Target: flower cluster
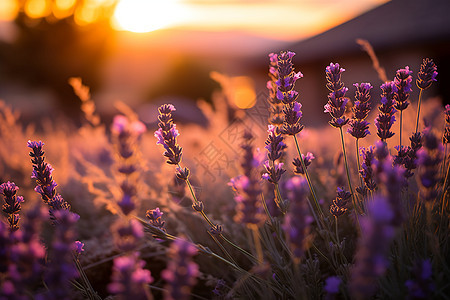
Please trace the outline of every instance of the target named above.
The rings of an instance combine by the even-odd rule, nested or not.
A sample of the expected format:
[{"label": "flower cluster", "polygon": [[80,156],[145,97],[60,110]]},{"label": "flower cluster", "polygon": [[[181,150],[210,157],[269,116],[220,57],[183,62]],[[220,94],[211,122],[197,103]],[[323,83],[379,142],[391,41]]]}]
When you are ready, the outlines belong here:
[{"label": "flower cluster", "polygon": [[243,173],[244,174],[231,179],[229,184],[235,192],[235,196],[234,198],[237,204],[235,218],[236,222],[241,222],[247,225],[256,224],[261,224],[264,220],[264,215],[259,198],[261,191],[259,183],[259,176],[255,168],[259,166],[259,160],[255,155],[251,141],[253,137],[250,132],[246,132],[243,137],[244,141],[241,147],[243,150],[243,155],[241,163]]},{"label": "flower cluster", "polygon": [[123,174],[125,178],[120,185],[122,193],[120,201],[118,201],[118,205],[124,215],[128,215],[135,209],[136,205],[134,199],[136,195],[136,184],[133,180],[133,175],[135,175],[138,169],[136,161],[135,149],[142,135],[146,129],[145,125],[141,122],[137,120],[131,121],[126,117],[122,115],[116,115],[114,118],[111,128],[112,135],[116,145],[119,161],[117,169],[119,173]]},{"label": "flower cluster", "polygon": [[371,147],[367,148],[362,147],[360,151],[360,156],[362,157],[363,161],[361,165],[361,170],[359,170],[359,171],[368,190],[373,191],[376,189],[377,185],[374,175],[374,171],[372,167],[372,164],[375,158],[374,155],[374,150],[373,146],[369,146]]},{"label": "flower cluster", "polygon": [[328,95],[328,101],[324,108],[324,113],[329,113],[332,119],[329,124],[334,127],[339,128],[343,126],[350,121],[344,115],[346,108],[347,103],[350,99],[344,96],[348,90],[348,88],[344,87],[344,84],[341,79],[341,76],[345,69],[341,68],[337,62],[336,64],[330,63],[330,65],[326,67],[326,76],[327,84],[326,86],[330,92]]},{"label": "flower cluster", "polygon": [[380,112],[374,122],[377,128],[377,133],[378,137],[382,140],[386,140],[395,134],[390,130],[395,121],[395,117],[394,115],[396,111],[394,107],[395,103],[395,97],[397,90],[395,83],[391,81],[392,82],[387,82],[381,85],[382,94],[381,97],[381,104],[378,108]]},{"label": "flower cluster", "polygon": [[405,110],[409,105],[408,99],[410,94],[412,90],[411,86],[412,80],[412,71],[410,71],[408,66],[402,69],[397,70],[394,80],[394,83],[398,91],[395,94],[395,102],[394,108],[399,111]]},{"label": "flower cluster", "polygon": [[330,213],[337,218],[338,217],[344,214],[347,210],[347,205],[349,202],[351,197],[351,193],[346,191],[342,188],[338,187],[337,190],[337,198],[333,199],[332,203],[330,207]]},{"label": "flower cluster", "polygon": [[436,186],[440,179],[439,172],[439,166],[443,159],[443,147],[439,140],[429,129],[424,132],[423,143],[423,148],[417,151],[417,162],[420,167],[418,173],[418,182],[420,190],[420,196],[422,201],[426,202],[431,201],[437,197],[438,193]]},{"label": "flower cluster", "polygon": [[171,244],[168,254],[170,259],[168,262],[167,268],[162,272],[163,279],[167,282],[165,294],[165,299],[174,299],[179,300],[190,299],[190,293],[191,287],[195,285],[197,276],[199,275],[199,269],[197,264],[192,260],[193,256],[197,254],[197,249],[184,239],[178,239]]},{"label": "flower cluster", "polygon": [[31,158],[31,162],[33,163],[33,170],[31,178],[36,179],[37,187],[36,185],[35,191],[39,193],[44,203],[49,205],[50,209],[50,215],[53,220],[54,218],[54,211],[59,210],[70,210],[70,204],[65,201],[60,194],[57,193],[56,190],[57,183],[53,180],[52,175],[53,169],[50,164],[44,161],[44,152],[42,148],[44,143],[40,141],[39,142],[33,141],[28,141],[27,146],[32,150],[29,154]]},{"label": "flower cluster", "polygon": [[127,220],[118,219],[116,223],[111,226],[111,230],[114,234],[114,241],[117,248],[122,251],[131,251],[137,248],[141,239],[143,238],[144,234],[143,229],[141,223],[135,219]]},{"label": "flower cluster", "polygon": [[165,227],[165,221],[162,221],[162,218],[163,212],[160,211],[159,207],[158,207],[153,210],[147,210],[146,215],[147,219],[148,219],[150,224],[158,228],[163,231],[165,231],[164,225]]},{"label": "flower cluster", "polygon": [[5,223],[0,222],[0,272],[2,272],[2,278],[0,281],[0,298],[5,299],[28,299],[33,288],[42,282],[42,275],[44,270],[45,246],[41,243],[39,229],[44,218],[44,212],[37,206],[27,212],[24,219],[25,220],[21,228],[13,232],[8,229]]},{"label": "flower cluster", "polygon": [[[305,172],[303,169],[302,163],[298,157],[297,157],[293,159],[293,164],[295,168],[294,171],[295,174],[305,174]],[[311,164],[313,159],[315,159],[314,155],[310,152],[306,152],[308,153],[306,155],[302,154],[301,155],[303,161],[306,168]]]},{"label": "flower cluster", "polygon": [[354,299],[369,299],[373,295],[377,288],[375,280],[384,274],[388,266],[388,260],[387,256],[389,251],[391,241],[394,237],[395,232],[391,225],[390,225],[394,216],[388,200],[383,197],[378,195],[369,204],[368,211],[368,215],[361,218],[360,221],[362,230],[356,252],[355,259],[355,266],[351,269],[350,292]]},{"label": "flower cluster", "polygon": [[168,158],[167,163],[177,165],[181,162],[182,148],[178,146],[176,138],[180,135],[176,128],[176,124],[173,123],[173,118],[172,113],[176,110],[174,106],[170,104],[165,104],[159,107],[159,114],[158,118],[159,122],[158,124],[159,128],[154,134],[157,139],[157,143],[163,146],[165,150],[163,155]]},{"label": "flower cluster", "polygon": [[80,217],[68,210],[57,210],[53,212],[57,225],[55,227],[55,231],[47,264],[44,276],[46,285],[48,286],[49,290],[46,295],[46,299],[69,299],[71,294],[70,281],[78,277],[78,273],[73,261],[73,255],[77,247],[75,243],[75,229],[74,227]]},{"label": "flower cluster", "polygon": [[367,117],[371,109],[371,105],[370,100],[371,99],[370,92],[373,87],[370,83],[363,83],[359,84],[353,84],[356,88],[355,97],[356,100],[352,109],[355,116],[350,120],[349,124],[350,126],[347,132],[357,139],[366,137],[370,133],[368,129],[369,123],[365,120]]},{"label": "flower cluster", "polygon": [[285,217],[283,228],[285,232],[294,256],[298,262],[303,256],[308,247],[310,226],[313,220],[309,213],[307,202],[307,198],[309,194],[309,189],[308,184],[305,178],[297,176],[294,176],[285,184],[288,192],[288,197],[290,205],[289,210]]},{"label": "flower cluster", "polygon": [[407,299],[428,299],[432,298],[432,292],[436,289],[432,279],[433,272],[432,271],[432,265],[429,259],[417,261],[412,271],[413,278],[405,282],[405,285],[408,291],[408,295]]},{"label": "flower cluster", "polygon": [[7,214],[7,219],[9,224],[12,231],[19,229],[19,214],[18,214],[21,209],[21,203],[24,202],[23,197],[16,195],[19,188],[12,182],[7,182],[0,185],[0,192],[4,197],[4,202],[2,209],[5,214]]},{"label": "flower cluster", "polygon": [[116,296],[115,298],[122,300],[131,299],[139,300],[150,299],[150,292],[147,285],[153,282],[153,279],[149,270],[143,269],[145,261],[139,259],[139,252],[134,252],[129,255],[116,258],[114,261],[113,271],[110,284],[108,286],[108,291]]},{"label": "flower cluster", "polygon": [[417,86],[422,90],[424,90],[430,87],[433,81],[436,81],[436,78],[438,74],[437,70],[437,66],[435,64],[432,59],[426,58],[424,58],[420,68],[420,70],[418,73],[418,77],[416,81]]},{"label": "flower cluster", "polygon": [[[278,183],[282,175],[287,170],[283,169],[284,164],[274,162],[278,159],[282,157],[283,151],[286,147],[286,145],[283,141],[283,137],[279,131],[278,128],[272,125],[268,125],[268,137],[265,142],[266,146],[265,147],[268,151],[268,156],[269,160],[265,161],[264,166],[267,172],[263,176],[263,178],[274,184]],[[269,164],[271,160],[272,164]]]},{"label": "flower cluster", "polygon": [[295,73],[293,68],[292,59],[295,54],[296,53],[288,51],[289,52],[282,52],[277,56],[278,60],[277,64],[278,68],[278,79],[276,82],[277,88],[277,98],[283,102],[284,106],[283,110],[284,116],[284,120],[281,133],[289,135],[296,135],[305,127],[299,123],[301,116],[302,118],[301,105],[297,100],[298,96],[298,92],[294,90],[295,84],[297,80],[303,77],[302,72]]},{"label": "flower cluster", "polygon": [[278,87],[276,83],[278,79],[278,67],[277,69],[278,61],[278,55],[274,53],[269,53],[269,76],[270,80],[267,83],[267,88],[269,92],[268,102],[270,103],[269,112],[269,116],[268,120],[271,125],[281,128],[284,119],[283,110],[284,104],[277,96]]}]

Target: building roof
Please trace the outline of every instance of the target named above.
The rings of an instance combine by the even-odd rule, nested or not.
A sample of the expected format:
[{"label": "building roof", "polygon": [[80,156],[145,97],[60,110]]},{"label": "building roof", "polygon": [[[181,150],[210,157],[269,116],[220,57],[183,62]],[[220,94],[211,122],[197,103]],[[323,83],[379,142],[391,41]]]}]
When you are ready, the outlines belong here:
[{"label": "building roof", "polygon": [[443,42],[450,45],[450,0],[392,0],[353,19],[313,37],[294,44],[288,49],[297,53],[296,62],[309,62],[333,56],[350,55],[354,53],[361,53],[360,46],[354,41],[359,38],[368,40],[377,51],[414,45],[435,45]]}]

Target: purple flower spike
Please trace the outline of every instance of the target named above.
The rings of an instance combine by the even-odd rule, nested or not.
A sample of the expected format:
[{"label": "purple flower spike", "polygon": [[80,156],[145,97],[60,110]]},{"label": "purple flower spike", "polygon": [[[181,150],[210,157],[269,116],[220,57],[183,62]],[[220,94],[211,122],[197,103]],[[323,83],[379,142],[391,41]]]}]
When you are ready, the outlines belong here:
[{"label": "purple flower spike", "polygon": [[139,252],[134,252],[128,255],[114,259],[114,263],[111,283],[108,286],[108,291],[116,296],[115,298],[122,300],[131,299],[148,299],[149,291],[147,285],[153,282],[153,279],[149,270],[143,269],[145,262],[139,259]]},{"label": "purple flower spike", "polygon": [[[302,174],[306,173],[304,172],[302,164],[299,158],[294,158],[293,161],[293,165],[295,166],[294,173],[297,174]],[[301,155],[305,166],[307,169],[310,164],[311,164],[313,159],[315,159],[314,155],[310,152],[309,151],[306,155],[306,156],[303,154]]]},{"label": "purple flower spike", "polygon": [[418,78],[416,81],[417,86],[421,89],[424,90],[430,87],[433,81],[437,81],[436,78],[438,74],[436,65],[435,64],[432,59],[426,58],[424,58],[420,68],[420,70],[418,73]]},{"label": "purple flower spike", "polygon": [[283,168],[284,164],[282,163],[273,163],[273,166],[270,166],[270,164],[268,160],[264,163],[265,170],[268,172],[262,175],[263,179],[267,179],[270,182],[275,184],[278,183],[281,178],[282,174],[283,174],[287,171]]},{"label": "purple flower spike", "polygon": [[362,147],[360,149],[360,157],[361,155],[363,161],[361,165],[361,170],[359,171],[362,177],[366,187],[371,191],[375,190],[377,186],[374,175],[374,171],[372,167],[372,165],[375,159],[374,153],[374,149],[372,146],[367,149],[366,149]]},{"label": "purple flower spike", "polygon": [[121,220],[119,219],[116,223],[111,226],[111,230],[114,234],[114,240],[115,244],[119,250],[124,251],[130,251],[134,250],[138,247],[140,242],[144,235],[143,229],[141,224],[138,220],[133,219],[129,221]]},{"label": "purple flower spike", "polygon": [[408,65],[403,69],[397,70],[394,81],[395,86],[397,87],[397,91],[395,95],[395,99],[396,103],[394,106],[397,110],[401,111],[407,108],[409,104],[408,99],[410,94],[412,90],[411,86],[412,80],[412,71],[410,71]]},{"label": "purple flower spike", "polygon": [[294,176],[285,184],[288,191],[288,197],[290,204],[290,208],[285,218],[283,228],[286,233],[292,251],[297,262],[302,258],[308,246],[308,239],[310,228],[309,226],[313,220],[308,211],[307,200],[309,189],[306,179],[302,177]]},{"label": "purple flower spike", "polygon": [[432,265],[430,259],[425,260],[416,262],[414,267],[412,271],[413,279],[405,281],[405,285],[408,291],[408,295],[407,299],[428,299],[432,298],[432,294],[435,289],[432,277]]},{"label": "purple flower spike", "polygon": [[162,216],[163,214],[158,207],[153,210],[147,210],[146,215],[147,219],[148,219],[150,224],[162,230],[163,231],[165,231],[164,225],[165,227],[165,221],[162,221]]},{"label": "purple flower spike", "polygon": [[83,251],[84,253],[84,248],[83,248],[85,244],[79,241],[75,241],[75,251],[79,256]]},{"label": "purple flower spike", "polygon": [[54,215],[58,225],[55,228],[55,234],[52,243],[52,249],[49,256],[49,262],[45,276],[45,282],[49,289],[46,299],[69,299],[71,295],[70,281],[78,277],[78,273],[73,262],[73,251],[75,247],[75,229],[74,227],[79,218],[79,216],[67,210],[55,210]]},{"label": "purple flower spike", "polygon": [[347,205],[349,202],[351,197],[351,193],[346,191],[342,188],[338,187],[337,190],[337,198],[333,199],[332,203],[330,207],[330,213],[336,217],[336,218],[340,216],[346,212],[347,210]]},{"label": "purple flower spike", "polygon": [[254,162],[258,160],[255,156],[251,142],[253,137],[248,131],[244,135],[244,141],[241,147],[244,152],[241,163],[243,174],[230,180],[229,184],[235,192],[236,210],[236,214],[234,218],[236,222],[241,222],[247,225],[255,224],[259,225],[263,222],[265,218],[259,197],[261,192],[261,188],[259,184],[260,176],[255,168]]},{"label": "purple flower spike", "polygon": [[332,126],[336,128],[340,128],[348,123],[349,120],[344,116],[346,109],[346,105],[349,100],[345,95],[348,90],[344,85],[344,84],[341,80],[341,74],[346,70],[342,68],[341,69],[338,63],[335,64],[331,63],[326,69],[327,88],[331,91],[328,95],[328,101],[324,108],[324,113],[329,113],[332,118],[332,120],[328,123]]},{"label": "purple flower spike", "polygon": [[371,100],[370,92],[373,87],[372,87],[370,83],[363,83],[359,84],[353,84],[356,88],[355,97],[356,100],[353,107],[353,111],[354,115],[353,119],[349,122],[350,128],[346,131],[354,137],[358,139],[363,138],[370,134],[369,129],[369,123],[365,120],[367,117],[371,109],[370,98]]},{"label": "purple flower spike", "polygon": [[443,146],[433,133],[429,129],[424,133],[423,142],[423,148],[417,151],[417,162],[419,166],[418,181],[421,200],[425,202],[432,201],[437,198],[438,192],[436,187],[440,179],[439,172],[439,166],[443,159]]},{"label": "purple flower spike", "polygon": [[54,212],[58,210],[70,210],[70,204],[63,199],[61,195],[56,192],[57,183],[53,180],[52,175],[53,169],[50,164],[44,161],[44,152],[42,148],[44,144],[40,140],[39,142],[33,141],[28,141],[27,146],[32,149],[29,154],[31,158],[33,165],[32,178],[36,180],[36,184],[35,191],[39,193],[44,203],[49,205],[50,209],[50,218],[55,220]]},{"label": "purple flower spike", "polygon": [[164,280],[167,282],[165,295],[165,299],[182,300],[190,299],[190,290],[196,283],[196,278],[199,274],[199,269],[197,264],[192,260],[193,256],[197,254],[197,249],[190,243],[183,239],[176,239],[171,245],[168,254],[170,258],[168,262],[167,267],[161,274]]},{"label": "purple flower spike", "polygon": [[265,147],[268,151],[268,158],[273,161],[277,160],[278,159],[283,155],[283,151],[286,147],[286,145],[283,141],[283,137],[277,128],[273,125],[268,125],[268,129],[267,132],[269,133],[268,136],[267,140],[265,142],[266,146]]},{"label": "purple flower spike", "polygon": [[381,100],[381,104],[378,108],[380,112],[374,122],[377,128],[377,134],[382,140],[386,140],[394,135],[390,130],[395,121],[394,115],[396,111],[394,107],[395,103],[395,96],[398,90],[394,82],[387,82],[382,84],[380,88],[382,89]]},{"label": "purple flower spike", "polygon": [[335,276],[331,276],[326,279],[325,282],[324,290],[326,291],[329,296],[338,294],[339,292],[339,288],[342,282],[342,281],[339,277]]},{"label": "purple flower spike", "polygon": [[391,241],[393,240],[395,231],[391,224],[394,214],[388,200],[380,196],[376,196],[372,202],[369,202],[368,212],[368,216],[361,217],[360,221],[361,225],[361,234],[358,243],[355,259],[355,264],[351,271],[351,277],[349,287],[352,299],[370,299],[376,290],[376,280],[385,273],[389,262],[388,257]]},{"label": "purple flower spike", "polygon": [[159,122],[158,124],[159,128],[154,134],[157,139],[157,144],[160,144],[164,147],[165,151],[163,155],[168,158],[167,163],[177,165],[181,162],[182,149],[177,143],[176,139],[179,134],[175,124],[173,123],[173,119],[172,112],[175,111],[175,107],[170,104],[165,104],[159,107],[159,114],[158,118]]},{"label": "purple flower spike", "polygon": [[15,231],[19,229],[19,214],[18,214],[21,209],[21,203],[24,202],[23,197],[16,195],[19,188],[15,184],[14,182],[7,182],[0,185],[0,192],[4,197],[4,202],[2,209],[5,214],[7,214],[7,218],[11,231]]},{"label": "purple flower spike", "polygon": [[278,56],[278,80],[275,82],[278,88],[276,94],[278,99],[284,103],[283,113],[284,115],[284,119],[281,130],[281,134],[295,135],[301,131],[305,126],[299,124],[300,118],[302,117],[301,104],[296,101],[298,97],[298,92],[294,90],[295,84],[297,80],[303,77],[303,74],[299,72],[295,74],[291,58],[296,54],[292,52],[281,52]]}]

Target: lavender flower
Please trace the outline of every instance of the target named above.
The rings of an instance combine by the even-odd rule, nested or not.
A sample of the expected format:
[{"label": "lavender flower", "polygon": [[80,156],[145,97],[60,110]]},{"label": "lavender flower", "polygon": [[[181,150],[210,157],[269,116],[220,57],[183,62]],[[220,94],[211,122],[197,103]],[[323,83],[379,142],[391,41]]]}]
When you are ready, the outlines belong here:
[{"label": "lavender flower", "polygon": [[198,265],[192,260],[193,256],[197,254],[197,249],[184,239],[176,239],[171,245],[168,254],[170,259],[168,262],[167,267],[161,274],[163,278],[167,283],[166,287],[165,299],[172,299],[177,300],[190,299],[190,290],[196,283],[196,278],[199,274]]},{"label": "lavender flower", "polygon": [[374,149],[371,145],[367,150],[363,147],[360,148],[360,156],[362,157],[363,161],[361,165],[361,170],[359,171],[362,177],[366,187],[371,191],[375,190],[377,186],[377,184],[375,180],[374,173],[372,166],[372,164],[375,158],[374,155]]},{"label": "lavender flower", "polygon": [[424,90],[430,87],[433,81],[437,81],[436,78],[438,74],[436,65],[435,64],[432,59],[426,58],[424,58],[420,68],[420,70],[418,73],[418,77],[416,81],[417,86],[422,90]]},{"label": "lavender flower", "polygon": [[267,88],[269,92],[268,102],[270,103],[269,112],[269,120],[268,118],[270,124],[276,127],[281,128],[284,119],[283,110],[284,104],[277,96],[278,87],[276,83],[278,79],[278,55],[270,52],[269,57],[269,77],[270,79],[267,83]]},{"label": "lavender flower", "polygon": [[[44,214],[38,205],[28,211],[22,227],[16,231],[11,233],[7,228],[3,222],[0,222],[0,233],[1,245],[0,249],[1,273],[8,271],[2,275],[2,283],[0,289],[0,298],[5,299],[28,299],[34,288],[42,282],[42,277],[45,253],[45,248],[40,239],[39,233]],[[8,264],[3,266],[3,262]]]},{"label": "lavender flower", "polygon": [[133,219],[129,220],[130,221],[118,219],[116,223],[111,226],[111,230],[114,235],[114,241],[117,248],[122,251],[131,251],[137,248],[140,242],[144,235],[142,225],[137,220]]},{"label": "lavender flower", "polygon": [[309,188],[306,179],[297,176],[292,178],[285,184],[288,191],[288,198],[290,202],[290,207],[288,212],[285,217],[283,228],[285,232],[294,256],[297,262],[303,257],[304,253],[308,247],[308,237],[310,229],[309,225],[312,223],[312,218],[308,212],[307,198],[309,193]]},{"label": "lavender flower", "polygon": [[353,119],[351,119],[349,124],[350,126],[347,132],[357,139],[362,138],[370,134],[369,129],[368,131],[369,123],[364,119],[366,119],[371,109],[370,98],[371,98],[370,93],[371,89],[373,88],[370,83],[363,83],[359,84],[353,84],[356,88],[355,97],[356,100],[353,107],[353,111],[354,115]]},{"label": "lavender flower", "polygon": [[296,101],[298,97],[298,92],[294,90],[295,84],[297,80],[303,77],[302,72],[295,73],[293,68],[292,59],[295,54],[296,53],[288,51],[289,52],[282,52],[277,56],[278,60],[278,80],[275,82],[278,88],[276,97],[284,103],[283,114],[284,112],[284,121],[282,126],[281,133],[291,135],[295,135],[301,131],[305,126],[299,124],[300,118],[302,117],[301,104]]},{"label": "lavender flower", "polygon": [[343,214],[347,211],[347,205],[349,202],[351,197],[351,193],[346,191],[342,188],[338,187],[337,190],[337,198],[333,199],[332,203],[330,207],[330,213],[337,218]]},{"label": "lavender flower", "polygon": [[395,101],[395,93],[397,92],[397,88],[394,82],[387,82],[382,84],[380,88],[382,89],[381,104],[378,108],[380,112],[374,122],[377,128],[377,135],[381,138],[379,139],[385,140],[393,136],[395,134],[390,130],[395,120],[394,115],[396,111],[394,107]]},{"label": "lavender flower", "polygon": [[120,185],[122,192],[122,197],[117,203],[124,215],[128,215],[135,209],[136,205],[134,198],[137,192],[135,183],[132,179],[131,175],[137,171],[138,169],[136,161],[135,149],[142,135],[146,129],[145,125],[141,122],[137,120],[131,121],[126,117],[122,115],[116,115],[111,126],[112,137],[113,137],[119,158],[118,166],[117,168],[119,172],[125,176],[125,178]]},{"label": "lavender flower", "polygon": [[408,99],[410,94],[412,90],[411,86],[412,80],[412,71],[410,71],[408,65],[403,69],[398,69],[395,76],[394,83],[397,87],[397,91],[395,94],[395,99],[396,103],[393,107],[399,111],[401,111],[407,108],[409,104]]},{"label": "lavender flower", "polygon": [[286,171],[287,170],[283,169],[284,163],[275,163],[275,161],[271,167],[270,164],[268,160],[264,162],[264,166],[267,172],[262,175],[262,178],[265,179],[274,184],[276,184],[280,181],[281,177]]},{"label": "lavender flower", "polygon": [[[296,158],[293,159],[293,164],[295,168],[294,171],[295,174],[305,174],[305,172],[301,163],[300,159],[296,157]],[[309,151],[306,155],[306,156],[303,154],[301,155],[306,168],[311,164],[313,159],[315,159],[314,155],[310,152]]]},{"label": "lavender flower", "polygon": [[33,163],[33,170],[31,178],[36,179],[37,187],[36,185],[35,191],[39,193],[44,203],[49,205],[50,209],[50,217],[54,220],[54,211],[61,210],[70,210],[70,204],[65,201],[56,191],[57,183],[53,180],[52,175],[53,169],[50,164],[44,161],[44,152],[42,149],[44,143],[40,141],[39,142],[33,141],[28,141],[27,146],[32,150],[29,154],[31,158],[31,162]]},{"label": "lavender flower", "polygon": [[338,63],[334,64],[330,62],[330,65],[326,67],[327,88],[331,91],[328,95],[328,101],[324,108],[324,112],[331,114],[332,120],[328,123],[334,127],[339,128],[345,125],[349,121],[344,115],[346,109],[346,105],[349,100],[345,95],[348,90],[344,85],[341,80],[341,76],[345,69],[341,68]]},{"label": "lavender flower", "polygon": [[164,225],[165,227],[165,221],[162,221],[162,217],[163,213],[160,211],[159,207],[158,207],[153,210],[147,210],[146,215],[146,216],[149,220],[149,223],[154,226],[158,228],[163,231],[165,231]]},{"label": "lavender flower", "polygon": [[286,147],[286,145],[283,141],[283,137],[279,131],[279,129],[273,125],[268,125],[268,137],[266,141],[265,142],[265,148],[266,148],[268,152],[268,159],[274,161],[282,157],[283,153],[283,151]]},{"label": "lavender flower", "polygon": [[80,255],[83,251],[84,253],[84,248],[83,248],[85,244],[79,241],[75,241],[75,253],[76,251],[77,255]]},{"label": "lavender flower", "polygon": [[2,208],[4,213],[6,213],[8,217],[7,218],[9,224],[12,231],[16,231],[20,227],[18,226],[19,220],[19,214],[18,214],[21,209],[21,203],[24,202],[23,197],[16,195],[19,188],[12,182],[7,182],[0,185],[0,193],[3,194],[5,203],[4,203]]},{"label": "lavender flower", "polygon": [[149,270],[143,269],[145,262],[139,259],[139,252],[134,252],[128,255],[114,259],[114,263],[111,283],[108,286],[108,291],[116,296],[117,299],[125,300],[130,299],[141,300],[150,299],[151,295],[147,285],[154,281]]},{"label": "lavender flower", "polygon": [[419,169],[418,174],[418,182],[422,201],[426,202],[434,200],[437,196],[438,192],[436,187],[440,179],[439,176],[439,165],[443,159],[443,146],[433,133],[429,129],[424,133],[423,144],[423,148],[417,151]]},{"label": "lavender flower", "polygon": [[324,289],[327,294],[325,298],[326,299],[334,299],[334,298],[339,292],[340,285],[342,284],[342,280],[339,277],[335,276],[330,276],[332,277],[328,277],[325,281],[325,284]]},{"label": "lavender flower", "polygon": [[432,298],[432,294],[435,289],[435,286],[432,280],[432,265],[430,260],[428,259],[422,261],[416,262],[416,263],[412,271],[413,273],[413,278],[405,282],[405,286],[406,286],[408,290],[408,294],[406,299],[428,299]]},{"label": "lavender flower", "polygon": [[253,137],[248,131],[244,135],[244,141],[241,147],[244,152],[241,163],[243,174],[237,177],[231,179],[229,184],[235,192],[236,209],[235,222],[241,222],[247,225],[255,224],[260,225],[264,220],[264,216],[260,201],[258,199],[261,192],[261,189],[259,185],[259,176],[255,168],[259,163],[257,157],[255,157],[251,143]]},{"label": "lavender flower", "polygon": [[174,106],[170,104],[165,104],[159,107],[159,114],[158,118],[159,122],[158,124],[159,128],[154,134],[157,139],[157,143],[163,146],[165,150],[163,155],[168,158],[167,163],[177,165],[181,162],[182,151],[181,147],[177,145],[176,137],[180,135],[176,128],[176,124],[173,123],[173,119],[172,112],[176,110]]},{"label": "lavender flower", "polygon": [[53,212],[57,223],[55,227],[55,231],[49,256],[49,261],[46,268],[45,275],[45,282],[49,289],[45,299],[69,299],[72,293],[70,289],[70,281],[78,277],[78,273],[73,261],[73,253],[76,249],[75,238],[75,231],[74,226],[78,220],[79,216],[67,210],[57,210]]},{"label": "lavender flower", "polygon": [[368,216],[361,217],[360,222],[362,231],[359,239],[355,257],[355,264],[351,271],[351,278],[349,287],[352,297],[356,299],[369,299],[375,292],[377,288],[375,280],[384,274],[388,266],[388,260],[387,256],[389,252],[391,240],[393,240],[395,231],[391,225],[394,215],[387,199],[378,195],[372,202],[368,203]]}]

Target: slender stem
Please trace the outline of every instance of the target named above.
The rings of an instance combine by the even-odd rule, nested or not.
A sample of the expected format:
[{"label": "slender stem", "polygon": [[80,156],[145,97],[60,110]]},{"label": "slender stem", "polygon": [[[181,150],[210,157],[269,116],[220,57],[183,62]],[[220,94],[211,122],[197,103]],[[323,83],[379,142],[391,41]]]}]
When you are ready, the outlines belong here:
[{"label": "slender stem", "polygon": [[338,219],[335,215],[335,227],[336,238],[337,240],[339,246],[340,244],[338,229]]},{"label": "slender stem", "polygon": [[268,216],[270,223],[270,225],[273,225],[273,217],[271,215],[264,198],[264,195],[261,191],[261,200],[262,204],[267,216]]},{"label": "slender stem", "polygon": [[360,171],[361,168],[359,154],[359,138],[357,138],[356,141],[356,152],[357,164],[358,170],[357,168],[358,176],[360,180],[361,187],[365,186],[364,185],[363,181],[362,176],[359,171]]},{"label": "slender stem", "polygon": [[[311,181],[306,167],[304,163],[298,141],[296,137],[296,135],[293,135],[300,161],[305,174],[312,196],[318,212],[323,219],[324,215],[318,202],[318,198],[317,197]],[[321,226],[315,213],[313,209],[312,211],[315,219],[319,226]]]},{"label": "slender stem", "polygon": [[258,228],[256,224],[252,224],[251,223],[250,228],[252,232],[255,246],[258,260],[260,265],[263,261],[263,253],[261,245],[260,236],[259,238]]},{"label": "slender stem", "polygon": [[359,216],[358,209],[355,196],[351,183],[350,175],[348,165],[346,152],[343,133],[342,127],[338,128],[340,129],[341,141],[344,159],[345,167],[347,175],[349,189],[351,194],[352,194],[352,200],[355,213],[356,217],[359,227],[359,229],[361,229],[359,220]]},{"label": "slender stem", "polygon": [[[219,236],[220,237],[225,241],[238,250],[250,258],[254,261],[257,261],[257,258],[256,258],[251,254],[240,247],[236,245],[226,238],[224,237],[222,233],[220,233]],[[212,229],[216,229],[217,225],[212,222],[209,218],[204,212],[203,210],[199,212]],[[188,178],[185,180],[188,186],[192,196],[195,204],[198,204],[199,202],[195,194],[191,184]],[[218,243],[220,242],[216,239],[213,240]],[[181,167],[178,163],[178,166],[181,170]],[[222,248],[222,244],[218,246]]]},{"label": "slender stem", "polygon": [[421,101],[422,95],[423,90],[421,88],[419,94],[418,107],[416,121],[415,133],[419,132],[418,131],[419,120],[420,114]]}]

